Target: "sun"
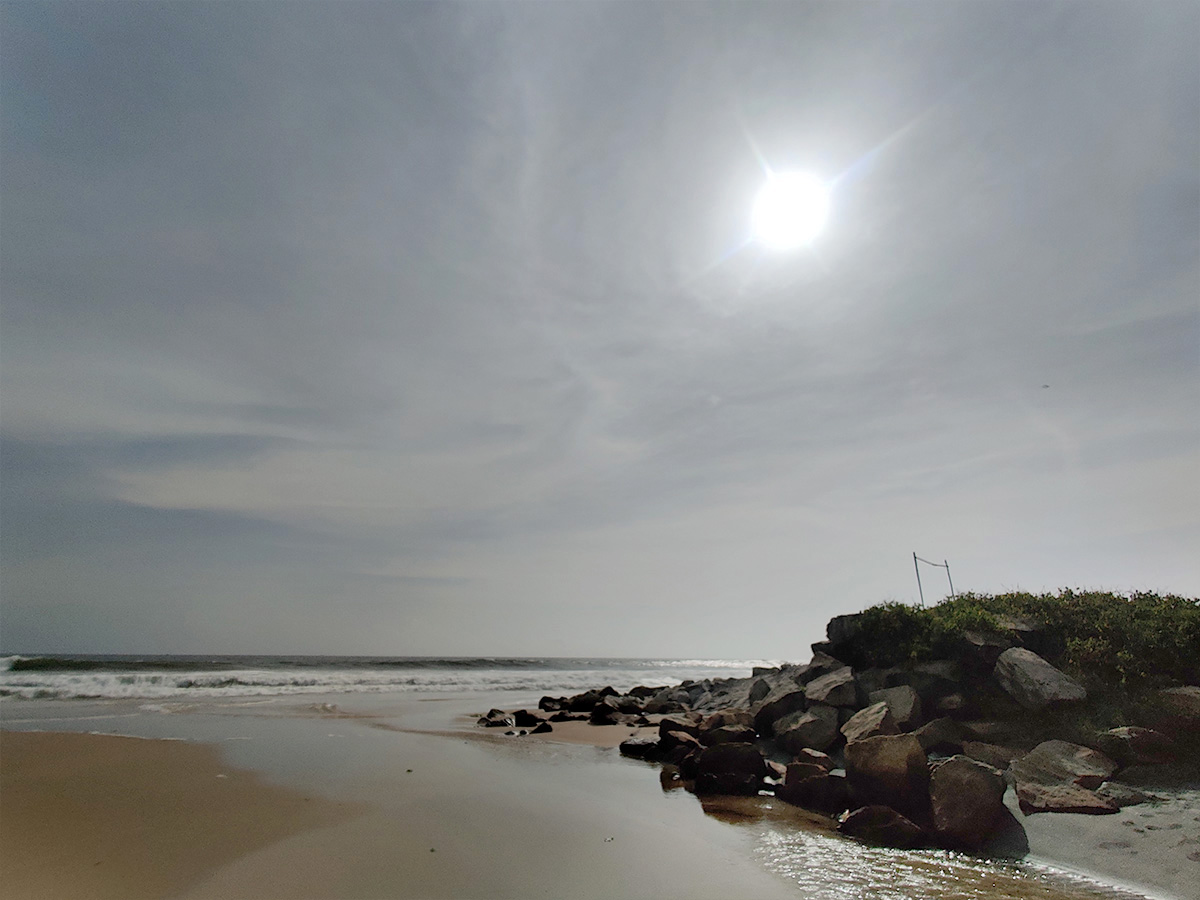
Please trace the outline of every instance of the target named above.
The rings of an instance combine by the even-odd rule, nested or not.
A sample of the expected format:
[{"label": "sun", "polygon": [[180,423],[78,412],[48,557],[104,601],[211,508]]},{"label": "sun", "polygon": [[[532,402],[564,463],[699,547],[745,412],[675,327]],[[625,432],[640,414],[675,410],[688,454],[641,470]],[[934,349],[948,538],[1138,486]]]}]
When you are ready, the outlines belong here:
[{"label": "sun", "polygon": [[770,174],[758,194],[754,205],[752,218],[754,234],[759,242],[774,249],[787,250],[810,244],[823,230],[829,214],[829,189],[818,177],[804,172]]}]

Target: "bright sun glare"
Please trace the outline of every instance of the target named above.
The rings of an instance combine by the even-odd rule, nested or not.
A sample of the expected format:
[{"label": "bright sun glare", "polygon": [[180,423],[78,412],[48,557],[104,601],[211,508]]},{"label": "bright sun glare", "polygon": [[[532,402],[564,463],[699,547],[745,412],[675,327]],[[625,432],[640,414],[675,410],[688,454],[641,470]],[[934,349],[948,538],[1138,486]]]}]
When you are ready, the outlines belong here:
[{"label": "bright sun glare", "polygon": [[793,249],[810,243],[823,229],[829,213],[829,189],[820,179],[808,173],[794,172],[770,175],[758,195],[753,208],[753,227],[756,238],[762,243],[774,249],[782,250]]}]

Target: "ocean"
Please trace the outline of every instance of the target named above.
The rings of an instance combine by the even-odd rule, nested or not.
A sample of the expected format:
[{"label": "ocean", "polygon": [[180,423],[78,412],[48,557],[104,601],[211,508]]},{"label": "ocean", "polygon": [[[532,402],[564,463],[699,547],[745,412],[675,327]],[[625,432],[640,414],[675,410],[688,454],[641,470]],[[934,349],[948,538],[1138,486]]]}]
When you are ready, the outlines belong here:
[{"label": "ocean", "polygon": [[134,699],[213,698],[341,693],[538,691],[564,695],[607,685],[623,692],[637,685],[668,686],[688,680],[748,677],[754,667],[780,665],[773,660],[509,657],[258,656],[182,655],[92,655],[14,656],[0,657],[0,696],[27,699]]}]

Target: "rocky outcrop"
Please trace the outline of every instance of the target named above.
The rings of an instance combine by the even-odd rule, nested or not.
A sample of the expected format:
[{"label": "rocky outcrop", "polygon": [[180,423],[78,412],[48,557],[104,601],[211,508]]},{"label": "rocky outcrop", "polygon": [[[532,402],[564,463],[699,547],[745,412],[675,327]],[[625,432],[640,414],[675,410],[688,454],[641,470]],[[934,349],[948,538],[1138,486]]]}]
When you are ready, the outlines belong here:
[{"label": "rocky outcrop", "polygon": [[963,755],[957,755],[938,763],[933,767],[930,777],[930,798],[933,826],[941,845],[973,850],[981,847],[992,834],[1005,809],[1003,802],[1006,785],[1003,773],[996,768]]},{"label": "rocky outcrop", "polygon": [[1034,711],[1039,711],[1053,704],[1071,703],[1085,700],[1088,694],[1082,686],[1032,651],[1022,648],[1012,648],[1000,654],[993,675],[999,686],[1024,708]]},{"label": "rocky outcrop", "polygon": [[887,703],[881,701],[865,708],[854,714],[840,729],[847,743],[878,735],[893,735],[901,732],[892,716]]},{"label": "rocky outcrop", "polygon": [[846,774],[855,795],[871,803],[886,805],[908,814],[922,817],[928,808],[929,796],[928,791],[929,775],[925,752],[915,735],[907,734],[870,737],[847,744],[845,748]]},{"label": "rocky outcrop", "polygon": [[926,843],[924,831],[917,825],[890,807],[879,805],[872,805],[856,809],[844,815],[839,822],[838,831],[868,843],[903,849],[909,849],[922,846]]}]

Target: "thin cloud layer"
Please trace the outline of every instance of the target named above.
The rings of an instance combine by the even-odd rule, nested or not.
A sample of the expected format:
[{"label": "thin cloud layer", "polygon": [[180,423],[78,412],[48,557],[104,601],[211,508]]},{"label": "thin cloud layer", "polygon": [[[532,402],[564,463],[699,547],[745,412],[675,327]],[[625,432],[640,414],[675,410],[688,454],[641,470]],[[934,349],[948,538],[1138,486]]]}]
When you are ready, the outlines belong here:
[{"label": "thin cloud layer", "polygon": [[[1084,585],[1200,593],[1200,307],[1200,58],[1192,3],[977,4],[612,4],[6,5],[0,9],[0,289],[0,559],[4,650],[802,656],[829,616],[885,599],[915,600],[911,551],[952,561],[957,587],[982,591]],[[748,242],[749,207],[766,167],[810,169],[834,183],[831,223],[809,252],[773,255]]]}]

